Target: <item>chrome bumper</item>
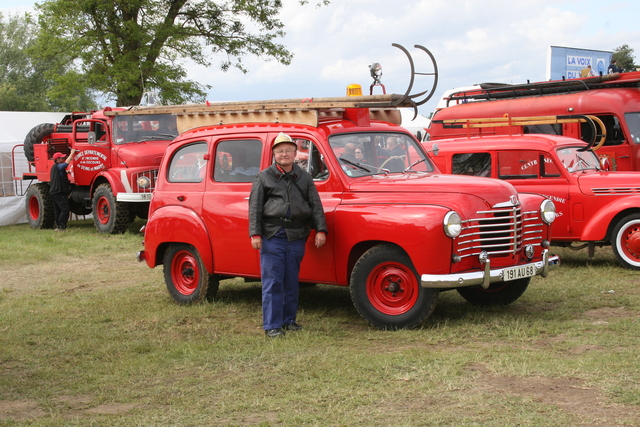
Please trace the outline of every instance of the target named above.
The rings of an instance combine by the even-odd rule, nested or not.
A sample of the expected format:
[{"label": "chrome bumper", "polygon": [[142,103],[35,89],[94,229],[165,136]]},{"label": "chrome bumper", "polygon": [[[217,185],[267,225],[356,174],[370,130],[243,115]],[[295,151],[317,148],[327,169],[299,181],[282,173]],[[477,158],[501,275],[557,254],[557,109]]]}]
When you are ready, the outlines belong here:
[{"label": "chrome bumper", "polygon": [[[421,286],[427,288],[447,289],[481,285],[485,290],[489,287],[491,283],[503,281],[503,273],[506,268],[491,270],[490,259],[484,263],[484,270],[475,272],[447,274],[443,275],[425,274],[421,275]],[[548,249],[543,249],[543,260],[528,264],[524,264],[521,266],[533,265],[536,269],[535,276],[547,277],[549,271],[559,268],[560,262],[558,255],[549,256]]]}]

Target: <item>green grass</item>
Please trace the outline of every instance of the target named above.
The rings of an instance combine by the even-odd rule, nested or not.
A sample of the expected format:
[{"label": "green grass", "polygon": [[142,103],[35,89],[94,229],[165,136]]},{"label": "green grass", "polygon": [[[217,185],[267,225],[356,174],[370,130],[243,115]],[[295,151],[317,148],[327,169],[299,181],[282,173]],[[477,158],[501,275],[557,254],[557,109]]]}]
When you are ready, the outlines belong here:
[{"label": "green grass", "polygon": [[524,296],[506,308],[474,308],[454,292],[444,292],[432,317],[418,330],[387,332],[373,329],[354,311],[347,288],[320,285],[301,289],[299,321],[306,329],[277,340],[265,340],[261,327],[260,283],[245,283],[239,279],[222,281],[217,302],[187,307],[175,305],[165,290],[161,268],[151,269],[135,260],[135,253],[141,249],[140,223],[134,223],[124,235],[106,236],[96,233],[90,221],[72,222],[66,233],[30,229],[26,224],[0,228],[0,426],[279,426],[581,426],[637,425],[640,414],[640,273],[620,268],[608,248],[599,249],[592,261],[584,253],[558,249],[563,265],[546,279],[535,278]]}]

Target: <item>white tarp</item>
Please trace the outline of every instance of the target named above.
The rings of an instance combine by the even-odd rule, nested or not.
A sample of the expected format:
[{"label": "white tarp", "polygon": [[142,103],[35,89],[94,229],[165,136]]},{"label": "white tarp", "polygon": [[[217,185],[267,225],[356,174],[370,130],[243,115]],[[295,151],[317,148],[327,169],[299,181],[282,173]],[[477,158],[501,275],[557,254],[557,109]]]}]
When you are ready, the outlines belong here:
[{"label": "white tarp", "polygon": [[428,118],[419,114],[414,118],[415,113],[413,109],[409,108],[398,108],[401,114],[402,120],[401,126],[410,131],[412,134],[417,136],[418,130],[423,137],[425,134],[425,129],[429,127],[430,121]]},{"label": "white tarp", "polygon": [[[8,225],[26,222],[26,218],[24,197],[15,195],[12,173],[12,151],[15,146],[23,143],[26,135],[33,127],[43,123],[59,123],[67,113],[37,112],[0,112],[0,176],[1,180],[0,203],[0,225]],[[18,175],[27,170],[27,162],[21,147],[14,152]],[[25,190],[29,182],[25,182],[21,189]]]}]

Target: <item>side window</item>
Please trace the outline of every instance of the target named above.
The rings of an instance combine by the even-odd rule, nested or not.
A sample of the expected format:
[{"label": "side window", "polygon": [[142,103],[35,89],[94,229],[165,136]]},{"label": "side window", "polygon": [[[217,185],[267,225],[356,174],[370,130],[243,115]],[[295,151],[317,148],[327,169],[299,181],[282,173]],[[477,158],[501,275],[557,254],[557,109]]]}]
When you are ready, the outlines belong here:
[{"label": "side window", "polygon": [[324,161],[324,156],[313,143],[312,141],[305,139],[294,139],[297,146],[297,153],[295,163],[310,174],[314,181],[319,181],[326,180],[329,174],[328,169]]},{"label": "side window", "polygon": [[168,182],[200,182],[204,179],[206,167],[206,160],[204,160],[204,156],[207,151],[207,146],[206,142],[199,142],[186,145],[175,152],[169,166],[168,173]]},{"label": "side window", "polygon": [[262,144],[260,140],[224,140],[217,144],[216,151],[213,160],[215,161],[214,172],[214,180],[220,182],[251,182],[260,171],[260,159],[262,151]]},{"label": "side window", "polygon": [[540,177],[560,177],[560,171],[558,167],[551,157],[545,154],[541,154],[540,157],[542,160],[540,171]]},{"label": "side window", "polygon": [[539,164],[538,153],[534,151],[519,151],[516,150],[512,151],[498,152],[498,174],[500,179],[517,179],[538,178],[540,168]]},{"label": "side window", "polygon": [[460,154],[454,154],[452,160],[452,174],[468,175],[486,177],[491,177],[491,155],[488,153],[462,153]]}]

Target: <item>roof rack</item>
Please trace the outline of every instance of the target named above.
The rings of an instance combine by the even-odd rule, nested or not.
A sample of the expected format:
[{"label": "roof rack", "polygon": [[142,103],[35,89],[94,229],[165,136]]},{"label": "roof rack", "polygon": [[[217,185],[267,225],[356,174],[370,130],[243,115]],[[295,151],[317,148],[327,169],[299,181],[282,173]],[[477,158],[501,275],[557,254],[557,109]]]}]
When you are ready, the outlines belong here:
[{"label": "roof rack", "polygon": [[397,107],[412,107],[411,101],[402,95],[389,94],[366,96],[320,98],[288,99],[200,104],[173,106],[133,107],[125,111],[112,111],[105,113],[112,116],[144,115],[153,114],[167,114],[176,115],[178,120],[178,128],[179,132],[200,126],[255,122],[304,124],[311,126],[318,126],[320,117],[329,117],[342,118],[347,109],[369,109],[369,120],[382,120],[400,124],[401,117]]},{"label": "roof rack", "polygon": [[592,141],[588,141],[588,146],[580,151],[584,151],[592,148],[596,150],[602,146],[606,139],[606,127],[602,120],[596,116],[590,115],[575,115],[541,116],[513,117],[506,114],[502,117],[498,118],[477,118],[465,119],[431,120],[435,124],[442,124],[443,128],[464,128],[468,129],[467,137],[472,136],[470,130],[474,128],[507,127],[512,128],[516,126],[528,126],[544,124],[583,123],[588,123],[591,128]]},{"label": "roof rack", "polygon": [[450,102],[467,100],[478,101],[487,101],[511,98],[528,97],[577,92],[596,89],[623,87],[640,87],[640,72],[632,72],[628,73],[617,73],[599,76],[583,78],[511,85],[510,84],[490,83],[486,83],[480,84],[478,89],[469,90],[457,92],[450,94],[446,99],[448,107]]}]

